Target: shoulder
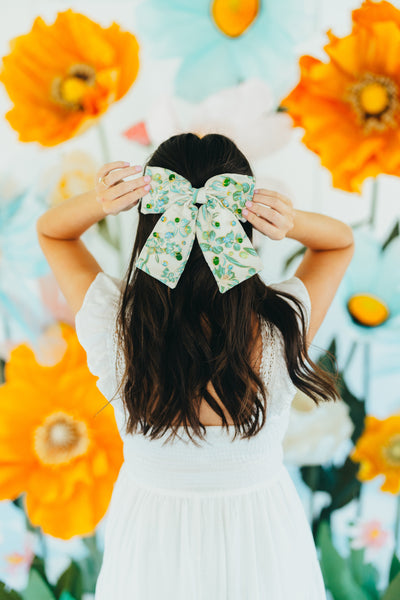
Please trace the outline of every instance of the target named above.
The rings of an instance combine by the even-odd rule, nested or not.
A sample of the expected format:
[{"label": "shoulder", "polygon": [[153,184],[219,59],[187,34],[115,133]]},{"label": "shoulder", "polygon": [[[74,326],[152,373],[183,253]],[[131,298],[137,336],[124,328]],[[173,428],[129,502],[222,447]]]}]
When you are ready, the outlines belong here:
[{"label": "shoulder", "polygon": [[96,334],[96,337],[103,332],[108,331],[115,323],[116,313],[124,284],[123,281],[102,271],[100,271],[90,285],[85,296],[81,307],[75,316],[75,327],[78,338],[85,349]]},{"label": "shoulder", "polygon": [[[306,286],[300,278],[296,276],[293,276],[285,280],[277,283],[270,283],[268,286],[279,292],[280,291],[286,292],[291,294],[300,300],[305,310],[305,315],[307,326],[307,330],[309,325],[311,312],[311,301],[309,293]],[[297,310],[296,305],[291,300],[284,298],[288,302]]]}]

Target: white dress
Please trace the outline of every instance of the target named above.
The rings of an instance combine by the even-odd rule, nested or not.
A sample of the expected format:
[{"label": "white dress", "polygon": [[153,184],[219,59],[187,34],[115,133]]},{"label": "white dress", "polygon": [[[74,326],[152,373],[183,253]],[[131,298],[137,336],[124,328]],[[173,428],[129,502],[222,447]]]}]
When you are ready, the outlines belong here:
[{"label": "white dress", "polygon": [[[326,600],[326,593],[313,538],[302,502],[283,461],[282,440],[288,425],[290,406],[296,390],[288,375],[283,354],[283,340],[278,329],[274,327],[272,338],[264,322],[261,371],[270,392],[266,423],[258,435],[248,440],[237,438],[233,443],[227,431],[218,426],[208,426],[205,442],[196,438],[201,447],[196,447],[181,428],[181,437],[163,446],[163,439],[151,441],[141,434],[128,435],[124,434],[125,414],[119,396],[113,403],[117,422],[124,445],[124,461],[115,484],[106,519],[103,562],[97,582],[95,600]],[[76,329],[79,340],[86,351],[89,370],[98,377],[97,386],[107,399],[111,398],[117,386],[114,365],[116,354],[114,330],[116,304],[121,288],[121,281],[101,271],[90,286],[76,318]],[[310,302],[307,290],[300,279],[293,277],[272,287],[292,292],[305,303],[309,322]]]}]

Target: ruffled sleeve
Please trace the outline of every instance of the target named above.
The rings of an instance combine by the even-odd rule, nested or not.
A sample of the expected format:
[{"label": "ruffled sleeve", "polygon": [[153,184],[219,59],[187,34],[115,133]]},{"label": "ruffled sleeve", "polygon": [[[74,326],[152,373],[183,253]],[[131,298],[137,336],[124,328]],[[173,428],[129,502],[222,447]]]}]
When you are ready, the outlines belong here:
[{"label": "ruffled sleeve", "polygon": [[[278,291],[282,291],[290,293],[301,301],[305,309],[306,331],[308,332],[310,322],[311,310],[311,300],[307,288],[301,279],[296,276],[292,276],[292,277],[279,283],[269,284],[269,287],[271,287]],[[297,306],[290,300],[285,298],[286,301],[298,312]]]},{"label": "ruffled sleeve", "polygon": [[[100,271],[92,282],[87,291],[80,309],[75,316],[75,327],[77,336],[80,343],[87,353],[87,364],[91,373],[98,377],[96,384],[101,393],[110,401],[117,389],[119,382],[116,377],[115,369],[116,359],[116,349],[114,336],[118,304],[122,288],[122,281],[110,275]],[[117,395],[112,402],[117,422],[119,428],[124,425],[125,415],[121,399]]]}]

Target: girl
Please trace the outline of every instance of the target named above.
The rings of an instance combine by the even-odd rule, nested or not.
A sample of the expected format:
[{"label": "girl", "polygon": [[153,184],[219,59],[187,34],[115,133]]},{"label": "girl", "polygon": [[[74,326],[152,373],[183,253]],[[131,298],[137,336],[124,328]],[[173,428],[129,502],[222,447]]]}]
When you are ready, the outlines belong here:
[{"label": "girl", "polygon": [[[308,357],[309,346],[323,320],[354,252],[351,227],[333,218],[293,208],[290,198],[266,189],[254,190],[255,182],[249,162],[232,141],[221,135],[182,134],[168,139],[158,147],[146,164],[143,177],[125,180],[143,169],[119,161],[102,166],[93,191],[75,197],[41,215],[36,225],[40,243],[65,297],[76,314],[76,332],[87,353],[88,367],[98,378],[98,388],[113,405],[126,457],[116,482],[107,516],[104,557],[96,588],[96,600],[321,600],[327,598],[313,538],[300,498],[283,462],[282,439],[287,428],[291,401],[298,388],[318,402],[335,400],[338,395],[333,379]],[[114,215],[137,206],[139,218],[131,259],[123,281],[104,273],[80,239],[83,232],[106,215]],[[294,276],[282,282],[266,285],[258,274],[263,266],[251,243],[253,228],[274,240],[293,238],[308,247]]]}]

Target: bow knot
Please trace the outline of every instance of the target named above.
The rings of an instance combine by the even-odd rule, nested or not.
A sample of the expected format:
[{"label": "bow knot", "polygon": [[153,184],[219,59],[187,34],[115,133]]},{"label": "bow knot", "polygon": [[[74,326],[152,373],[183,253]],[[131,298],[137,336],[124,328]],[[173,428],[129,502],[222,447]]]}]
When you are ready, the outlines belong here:
[{"label": "bow knot", "polygon": [[[152,189],[142,199],[140,209],[142,213],[164,213],[158,221],[146,242],[136,262],[136,267],[144,271],[170,287],[175,288],[184,269],[196,237],[205,259],[215,278],[220,292],[223,293],[262,270],[263,266],[240,222],[245,220],[241,214],[247,200],[252,198],[254,191],[254,177],[237,174],[225,174],[217,175],[209,179],[202,188],[194,188],[186,178],[172,171],[158,167],[147,167],[147,172],[152,178]],[[195,204],[203,204],[199,209]]]}]

